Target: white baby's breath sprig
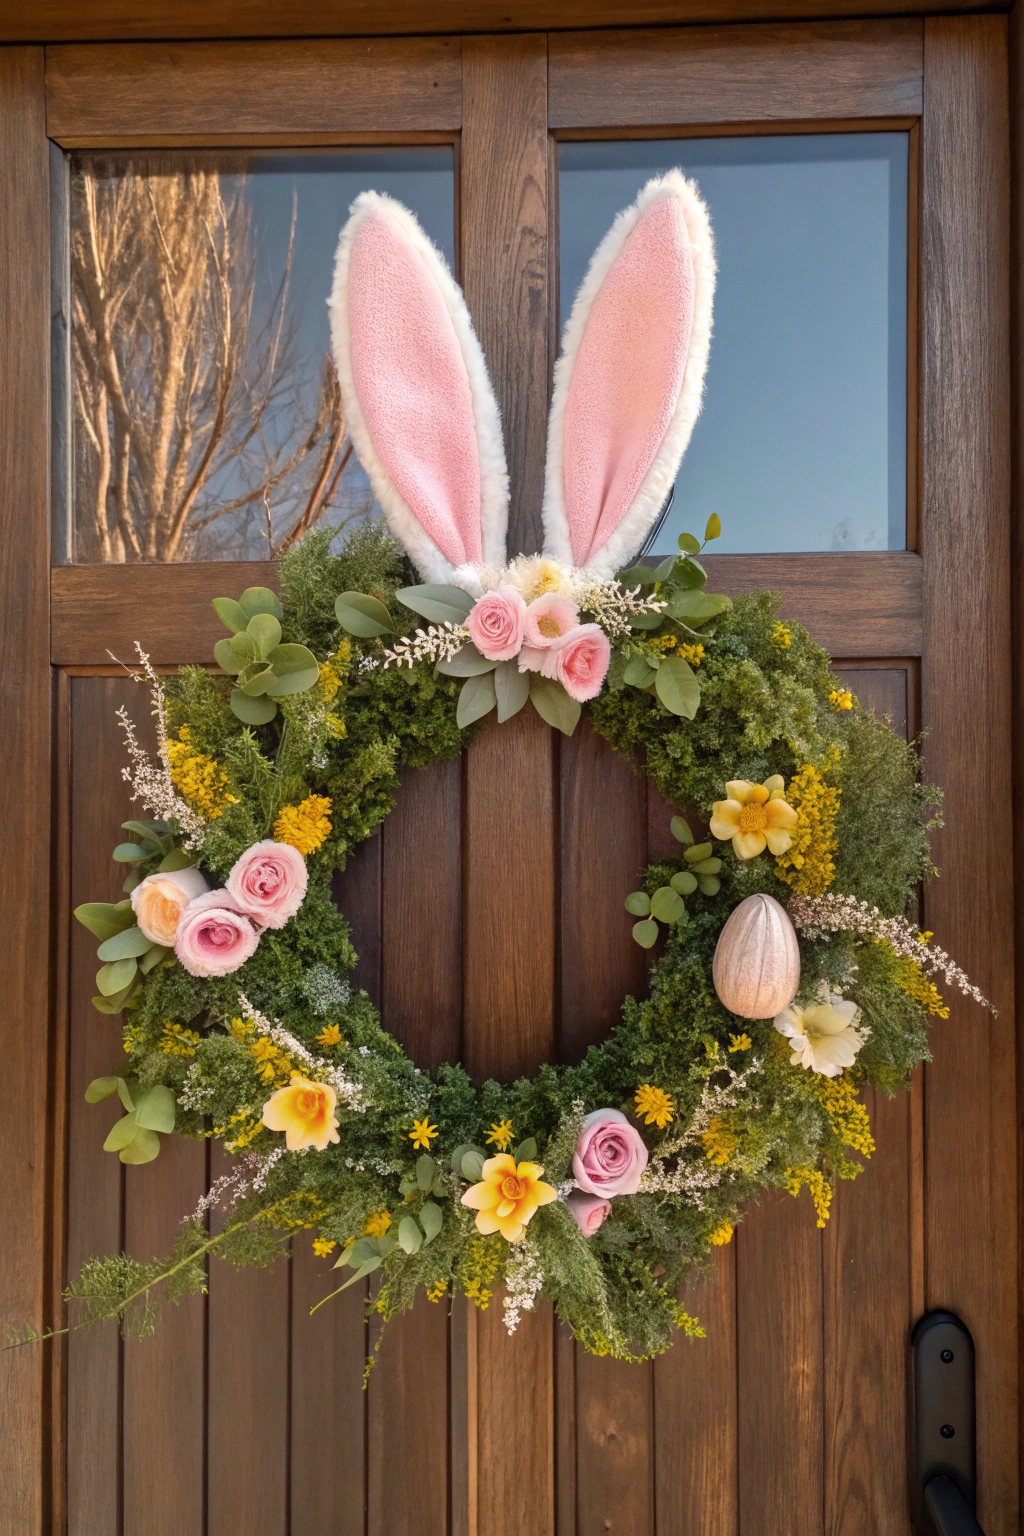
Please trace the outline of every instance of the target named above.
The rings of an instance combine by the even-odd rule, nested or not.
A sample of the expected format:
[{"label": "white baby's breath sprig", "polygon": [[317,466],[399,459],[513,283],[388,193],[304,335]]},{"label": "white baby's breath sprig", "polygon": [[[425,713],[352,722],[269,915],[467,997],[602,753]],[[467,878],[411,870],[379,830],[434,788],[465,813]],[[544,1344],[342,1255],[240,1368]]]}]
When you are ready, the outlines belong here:
[{"label": "white baby's breath sprig", "polygon": [[503,1300],[505,1326],[510,1336],[516,1332],[523,1311],[533,1311],[544,1282],[544,1275],[539,1253],[527,1237],[520,1242],[511,1247],[505,1274],[506,1295]]},{"label": "white baby's breath sprig", "polygon": [[[157,735],[159,767],[154,764],[138,740],[133,722],[123,705],[115,712],[123,730],[131,764],[122,769],[122,776],[133,788],[132,800],[141,802],[144,808],[166,822],[175,822],[183,835],[186,849],[193,850],[201,846],[205,833],[205,820],[177,793],[172,780],[166,723],[166,706],[164,686],[152,667],[149,656],[136,641],[136,649],[144,678],[149,685]],[[137,681],[143,680],[127,666],[126,671]]]},{"label": "white baby's breath sprig", "polygon": [[668,602],[650,597],[646,598],[640,595],[643,589],[639,587],[628,589],[618,581],[598,578],[585,571],[573,571],[573,597],[579,608],[593,617],[611,639],[623,639],[629,634],[631,621],[641,615],[664,612]]},{"label": "white baby's breath sprig", "polygon": [[411,670],[417,662],[427,661],[433,664],[453,659],[470,638],[468,628],[447,621],[442,625],[432,624],[425,630],[419,627],[414,636],[398,639],[392,649],[385,650],[382,657],[374,659],[373,664],[386,670],[391,664],[399,667],[408,666]]},{"label": "white baby's breath sprig", "polygon": [[277,1022],[269,1020],[257,1011],[243,992],[239,991],[239,1007],[243,1016],[257,1033],[270,1039],[293,1059],[299,1062],[320,1081],[326,1082],[336,1090],[339,1098],[355,1111],[365,1111],[368,1106],[361,1086],[348,1078],[339,1066],[311,1053],[299,1040]]}]

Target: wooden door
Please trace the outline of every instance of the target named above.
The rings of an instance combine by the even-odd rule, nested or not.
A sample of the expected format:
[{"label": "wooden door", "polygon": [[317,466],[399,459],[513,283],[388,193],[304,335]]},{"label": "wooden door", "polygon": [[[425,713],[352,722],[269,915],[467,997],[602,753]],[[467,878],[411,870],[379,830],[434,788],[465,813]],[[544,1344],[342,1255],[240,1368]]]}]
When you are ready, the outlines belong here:
[{"label": "wooden door", "polygon": [[[548,390],[555,341],[557,145],[564,140],[892,127],[911,134],[909,548],[888,553],[719,557],[711,581],[726,591],[771,586],[830,651],[860,697],[925,737],[926,772],[950,792],[925,919],[1001,1010],[995,1023],[956,1005],[909,1097],[872,1104],[878,1152],[865,1179],[841,1187],[825,1234],[785,1195],[762,1202],[689,1300],[709,1336],[642,1367],[586,1357],[540,1311],[508,1341],[496,1311],[419,1305],[392,1326],[365,1394],[360,1365],[373,1341],[357,1291],[309,1319],[321,1285],[307,1240],[270,1272],[214,1267],[209,1291],[166,1316],[155,1340],[124,1344],[107,1328],[4,1361],[8,1529],[102,1536],[416,1532],[416,1536],[799,1535],[907,1532],[905,1350],[909,1325],[927,1306],[955,1307],[977,1340],[981,1521],[990,1536],[1016,1531],[1016,1188],[1009,800],[1008,146],[1005,21],[987,17],[392,40],[92,45],[10,49],[0,55],[0,166],[7,217],[0,232],[5,589],[8,769],[6,839],[18,894],[8,918],[8,993],[22,1009],[8,1044],[5,1312],[14,1320],[57,1318],[63,1280],[92,1252],[160,1253],[217,1171],[217,1153],[182,1141],[146,1170],[125,1169],[100,1151],[102,1111],[82,1104],[84,1083],[109,1069],[117,1031],[89,1009],[90,943],[68,923],[71,905],[116,890],[107,851],[121,811],[113,712],[135,689],[109,660],[140,641],[159,666],[212,659],[211,597],[268,577],[265,563],[52,564],[49,508],[67,486],[65,373],[49,369],[47,248],[57,277],[66,268],[65,157],[74,150],[446,145],[454,156],[457,266],[501,403],[512,476],[511,547],[537,548]],[[644,963],[621,919],[621,893],[665,839],[666,807],[588,730],[563,743],[527,714],[485,733],[464,760],[408,778],[395,811],[338,882],[360,956],[357,976],[418,1062],[460,1058],[474,1075],[514,1076],[548,1059],[572,1060],[613,1025],[623,993],[643,987]],[[68,318],[59,280],[51,304],[57,335]],[[48,1008],[53,1020],[50,1068],[41,1045]]]}]

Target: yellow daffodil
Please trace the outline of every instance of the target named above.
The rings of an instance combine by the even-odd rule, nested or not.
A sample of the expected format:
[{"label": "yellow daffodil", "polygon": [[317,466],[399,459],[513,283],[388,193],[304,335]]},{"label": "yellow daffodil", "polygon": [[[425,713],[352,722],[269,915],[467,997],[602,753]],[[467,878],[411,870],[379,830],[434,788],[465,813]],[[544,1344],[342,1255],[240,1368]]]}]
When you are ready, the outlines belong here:
[{"label": "yellow daffodil", "polygon": [[484,1163],[482,1180],[463,1193],[462,1203],[477,1212],[475,1220],[477,1230],[482,1236],[498,1232],[510,1243],[519,1242],[525,1234],[526,1226],[538,1208],[557,1199],[556,1189],[540,1180],[544,1169],[537,1164],[525,1161],[517,1164],[511,1154],[500,1154]]},{"label": "yellow daffodil", "polygon": [[643,1084],[637,1089],[634,1100],[638,1118],[643,1118],[646,1125],[655,1124],[659,1130],[663,1130],[674,1118],[675,1103],[672,1097],[664,1090],[649,1084]]},{"label": "yellow daffodil", "polygon": [[745,860],[758,856],[767,846],[775,856],[784,853],[791,845],[791,831],[798,823],[798,814],[785,800],[784,780],[781,775],[773,775],[761,785],[742,780],[728,782],[726,788],[728,799],[714,803],[710,827],[711,835],[724,841],[731,839],[737,858]]},{"label": "yellow daffodil", "polygon": [[511,1119],[507,1119],[500,1122],[491,1124],[490,1131],[485,1140],[485,1144],[495,1146],[500,1153],[506,1152],[513,1139],[513,1128]]},{"label": "yellow daffodil", "polygon": [[288,1151],[296,1151],[309,1146],[323,1151],[330,1142],[339,1143],[338,1120],[334,1113],[337,1099],[336,1091],[331,1085],[312,1082],[293,1072],[289,1086],[280,1089],[272,1095],[263,1107],[262,1122],[268,1129],[285,1132]]},{"label": "yellow daffodil", "polygon": [[409,1135],[415,1149],[429,1150],[431,1140],[438,1135],[438,1126],[429,1124],[429,1117],[425,1115],[421,1120],[414,1120],[412,1130]]}]

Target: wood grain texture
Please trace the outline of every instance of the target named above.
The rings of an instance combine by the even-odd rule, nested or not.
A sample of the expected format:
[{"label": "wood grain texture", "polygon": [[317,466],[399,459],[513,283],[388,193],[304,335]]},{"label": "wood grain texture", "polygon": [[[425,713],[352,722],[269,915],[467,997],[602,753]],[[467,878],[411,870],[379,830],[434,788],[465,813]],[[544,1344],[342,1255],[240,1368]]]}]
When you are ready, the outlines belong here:
[{"label": "wood grain texture", "polygon": [[680,30],[563,33],[550,38],[549,123],[555,129],[623,127],[909,116],[920,114],[922,98],[922,22],[910,19],[890,22],[825,22],[803,25],[690,28]]},{"label": "wood grain texture", "polygon": [[843,685],[852,691],[862,706],[880,719],[888,719],[896,733],[905,738],[910,734],[909,681],[907,668],[867,668],[845,667],[840,665],[834,668]]},{"label": "wood grain texture", "polygon": [[546,437],[548,376],[547,49],[543,36],[505,38],[466,38],[463,43],[463,130],[460,185],[462,279],[468,305],[485,354],[501,410],[511,484],[508,553],[534,553],[544,542],[540,519]]},{"label": "wood grain texture", "polygon": [[[0,53],[0,205],[6,209],[0,239],[0,545],[6,553],[0,567],[0,697],[6,729],[0,758],[7,814],[0,840],[5,869],[2,921],[8,952],[4,981],[5,1063],[0,1095],[0,1147],[4,1166],[0,1213],[7,1249],[0,1279],[0,1317],[4,1324],[43,1326],[49,1263],[47,1220],[49,1051],[46,1033],[50,1002],[49,934],[50,866],[46,853],[50,836],[50,677],[45,644],[49,550],[48,465],[48,157],[43,120],[42,51],[21,47]],[[43,1485],[47,1441],[43,1413],[48,1356],[39,1350],[19,1350],[0,1373],[0,1473],[6,1522],[27,1535],[44,1529]]]},{"label": "wood grain texture", "polygon": [[58,142],[134,138],[164,134],[327,133],[458,129],[461,119],[460,47],[458,38],[382,40],[365,39],[232,43],[124,43],[111,46],[58,46],[46,50],[47,133]]},{"label": "wood grain texture", "polygon": [[926,891],[925,922],[1001,1011],[997,1022],[966,1000],[951,997],[951,1024],[936,1032],[935,1059],[926,1072],[925,1136],[927,1301],[957,1309],[975,1336],[978,1364],[979,1519],[990,1536],[1018,1530],[1016,1302],[1017,1256],[1014,1235],[1017,1210],[1013,1019],[1013,855],[1009,824],[987,811],[1000,795],[1004,804],[1011,751],[1009,380],[1009,188],[1006,24],[1002,17],[928,20],[925,32],[925,115],[922,144],[923,346],[925,645],[922,690],[926,775],[941,784],[970,786],[934,839],[934,856],[944,875]]}]

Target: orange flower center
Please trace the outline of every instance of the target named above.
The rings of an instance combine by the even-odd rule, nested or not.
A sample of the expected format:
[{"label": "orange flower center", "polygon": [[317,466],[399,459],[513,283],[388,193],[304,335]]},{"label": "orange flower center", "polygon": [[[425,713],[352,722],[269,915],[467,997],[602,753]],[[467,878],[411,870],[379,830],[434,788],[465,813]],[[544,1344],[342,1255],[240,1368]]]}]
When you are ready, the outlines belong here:
[{"label": "orange flower center", "polygon": [[300,1089],[296,1096],[296,1111],[298,1115],[307,1120],[315,1118],[321,1111],[322,1094],[318,1091],[309,1089]]},{"label": "orange flower center", "polygon": [[742,808],[739,820],[739,828],[742,833],[764,831],[768,824],[768,819],[765,805],[750,803]]},{"label": "orange flower center", "polygon": [[523,1181],[512,1175],[508,1175],[503,1178],[501,1185],[502,1196],[507,1200],[517,1201],[522,1198],[525,1191]]},{"label": "orange flower center", "polygon": [[537,623],[538,631],[547,638],[557,638],[561,632],[557,621],[551,617],[541,617]]}]

